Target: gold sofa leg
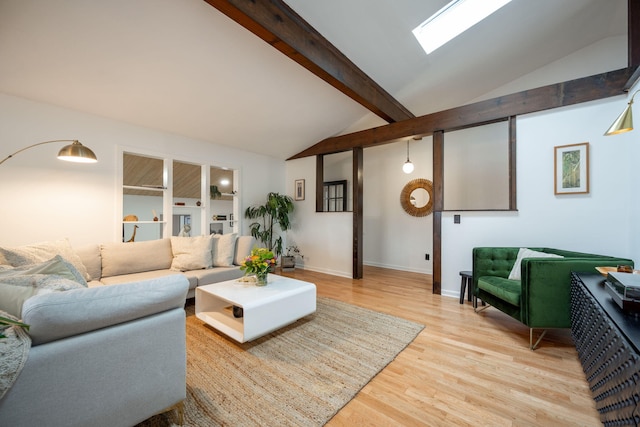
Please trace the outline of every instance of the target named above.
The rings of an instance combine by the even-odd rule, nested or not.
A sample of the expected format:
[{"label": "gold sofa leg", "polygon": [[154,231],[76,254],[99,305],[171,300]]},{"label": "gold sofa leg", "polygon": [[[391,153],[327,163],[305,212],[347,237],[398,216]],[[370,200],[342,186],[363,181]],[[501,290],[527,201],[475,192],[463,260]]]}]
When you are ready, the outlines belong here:
[{"label": "gold sofa leg", "polygon": [[533,328],[530,328],[530,348],[531,350],[535,350],[538,346],[540,342],[546,334],[547,332],[547,328],[546,330],[545,328],[534,345],[533,342]]},{"label": "gold sofa leg", "polygon": [[475,307],[474,306],[474,311],[477,313],[479,313],[492,306],[488,305],[490,304],[483,305],[480,307],[477,306],[477,303]]}]

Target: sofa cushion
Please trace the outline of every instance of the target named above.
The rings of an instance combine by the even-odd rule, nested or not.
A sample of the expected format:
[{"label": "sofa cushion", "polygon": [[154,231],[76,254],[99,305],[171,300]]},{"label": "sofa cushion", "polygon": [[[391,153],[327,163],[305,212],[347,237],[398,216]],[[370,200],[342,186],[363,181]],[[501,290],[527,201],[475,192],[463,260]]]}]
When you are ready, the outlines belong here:
[{"label": "sofa cushion", "polygon": [[[117,285],[140,281],[160,278],[175,275],[184,275],[186,274],[169,269],[164,269],[160,270],[155,270],[130,274],[106,277],[102,278],[100,283],[104,285]],[[190,288],[197,286],[197,279],[187,277],[189,280]]]},{"label": "sofa cushion", "polygon": [[107,277],[142,272],[156,270],[170,269],[173,258],[170,239],[159,239],[147,241],[124,243],[119,242],[102,244],[101,247],[102,269],[101,277]]},{"label": "sofa cushion", "polygon": [[43,262],[16,267],[4,266],[0,266],[0,281],[8,277],[15,276],[25,276],[38,274],[43,275],[54,275],[74,281],[87,288],[87,282],[81,273],[69,262],[60,255],[57,255],[52,258]]},{"label": "sofa cushion", "polygon": [[232,267],[219,267],[203,270],[195,270],[184,273],[190,279],[197,279],[197,286],[203,286],[224,281],[237,279],[243,276],[244,272],[237,266]]},{"label": "sofa cushion", "polygon": [[562,256],[554,254],[543,252],[534,251],[527,248],[520,248],[518,253],[517,258],[511,271],[508,277],[510,279],[517,280],[521,280],[521,263],[524,258],[563,258]]},{"label": "sofa cushion", "polygon": [[478,288],[483,290],[499,298],[500,299],[518,307],[520,306],[521,288],[521,284],[520,280],[513,280],[495,276],[484,276],[478,278]]},{"label": "sofa cushion", "polygon": [[5,311],[18,318],[22,318],[22,310],[25,301],[34,296],[59,291],[86,288],[87,284],[79,272],[69,263],[60,256],[58,255],[50,261],[29,266],[13,268],[5,268],[0,270],[0,310]]},{"label": "sofa cushion", "polygon": [[171,245],[173,256],[171,270],[184,271],[210,268],[213,266],[212,255],[212,236],[205,236],[183,237],[171,236]]},{"label": "sofa cushion", "polygon": [[230,234],[217,235],[213,235],[213,242],[212,246],[213,262],[213,267],[226,267],[233,266],[234,262],[235,248],[237,237],[237,233],[228,233]]},{"label": "sofa cushion", "polygon": [[81,259],[73,249],[67,238],[54,241],[47,241],[16,247],[0,247],[0,264],[7,264],[16,267],[42,262],[49,260],[55,256],[60,255],[74,266],[83,276],[85,280],[91,280]]},{"label": "sofa cushion", "polygon": [[35,296],[26,301],[23,308],[23,321],[30,325],[29,333],[35,345],[129,321],[183,306],[188,289],[186,278],[181,273],[166,277],[116,286],[104,286]]},{"label": "sofa cushion", "polygon": [[251,251],[256,244],[256,239],[252,236],[238,236],[236,241],[236,245],[234,259],[234,264],[239,266],[245,261],[246,257],[250,256]]},{"label": "sofa cushion", "polygon": [[87,271],[89,277],[86,281],[96,280],[100,279],[102,272],[101,260],[100,245],[96,244],[92,244],[81,246],[75,249]]}]

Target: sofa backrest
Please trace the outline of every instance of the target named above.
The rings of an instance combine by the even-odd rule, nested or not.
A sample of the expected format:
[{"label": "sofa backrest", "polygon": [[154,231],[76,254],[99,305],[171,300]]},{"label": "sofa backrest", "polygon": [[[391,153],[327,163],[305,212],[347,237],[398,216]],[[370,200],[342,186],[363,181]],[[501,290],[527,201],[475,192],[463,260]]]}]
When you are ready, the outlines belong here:
[{"label": "sofa backrest", "polygon": [[155,270],[170,269],[173,258],[170,239],[158,239],[154,240],[137,242],[127,242],[105,243],[100,246],[102,265],[102,273],[101,277],[107,277]]},{"label": "sofa backrest", "polygon": [[[170,268],[173,255],[171,250],[170,239],[162,239],[152,241],[124,243],[118,242],[114,243],[85,245],[77,248],[76,251],[86,268],[91,280],[98,280],[102,277],[107,277],[124,274]],[[256,239],[251,236],[239,236],[236,240],[233,261],[234,265],[241,265],[257,243]]]},{"label": "sofa backrest", "polygon": [[96,244],[87,245],[81,246],[75,249],[76,252],[82,261],[89,275],[89,280],[99,280],[102,274],[102,263],[101,258],[100,245]]},{"label": "sofa backrest", "polygon": [[236,265],[241,265],[244,261],[250,254],[253,247],[257,245],[256,239],[252,236],[239,236],[236,241],[236,246],[235,250],[234,263]]}]

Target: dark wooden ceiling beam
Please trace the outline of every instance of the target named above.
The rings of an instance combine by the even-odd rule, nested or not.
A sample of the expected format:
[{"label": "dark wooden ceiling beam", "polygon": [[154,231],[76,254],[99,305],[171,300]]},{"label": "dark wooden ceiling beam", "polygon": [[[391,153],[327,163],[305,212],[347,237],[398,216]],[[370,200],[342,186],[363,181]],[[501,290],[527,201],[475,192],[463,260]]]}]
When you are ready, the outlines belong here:
[{"label": "dark wooden ceiling beam", "polygon": [[271,45],[316,75],[388,122],[401,121],[415,116],[352,62],[301,17],[281,0],[204,0],[209,4]]},{"label": "dark wooden ceiling beam", "polygon": [[288,160],[323,154],[329,154],[351,150],[356,147],[364,148],[403,140],[409,138],[417,138],[431,135],[438,130],[450,131],[476,125],[505,120],[509,117],[571,105],[624,94],[624,87],[634,70],[630,68],[618,70],[520,92],[475,103],[370,129],[334,137],[328,138],[293,156]]}]

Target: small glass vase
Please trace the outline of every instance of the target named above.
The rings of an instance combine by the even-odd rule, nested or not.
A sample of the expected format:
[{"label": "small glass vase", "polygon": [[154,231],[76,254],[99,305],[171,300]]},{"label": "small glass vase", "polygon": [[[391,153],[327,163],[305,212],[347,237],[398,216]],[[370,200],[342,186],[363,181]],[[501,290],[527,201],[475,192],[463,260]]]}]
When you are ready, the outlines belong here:
[{"label": "small glass vase", "polygon": [[267,284],[268,271],[263,273],[256,273],[256,286],[266,286]]}]

